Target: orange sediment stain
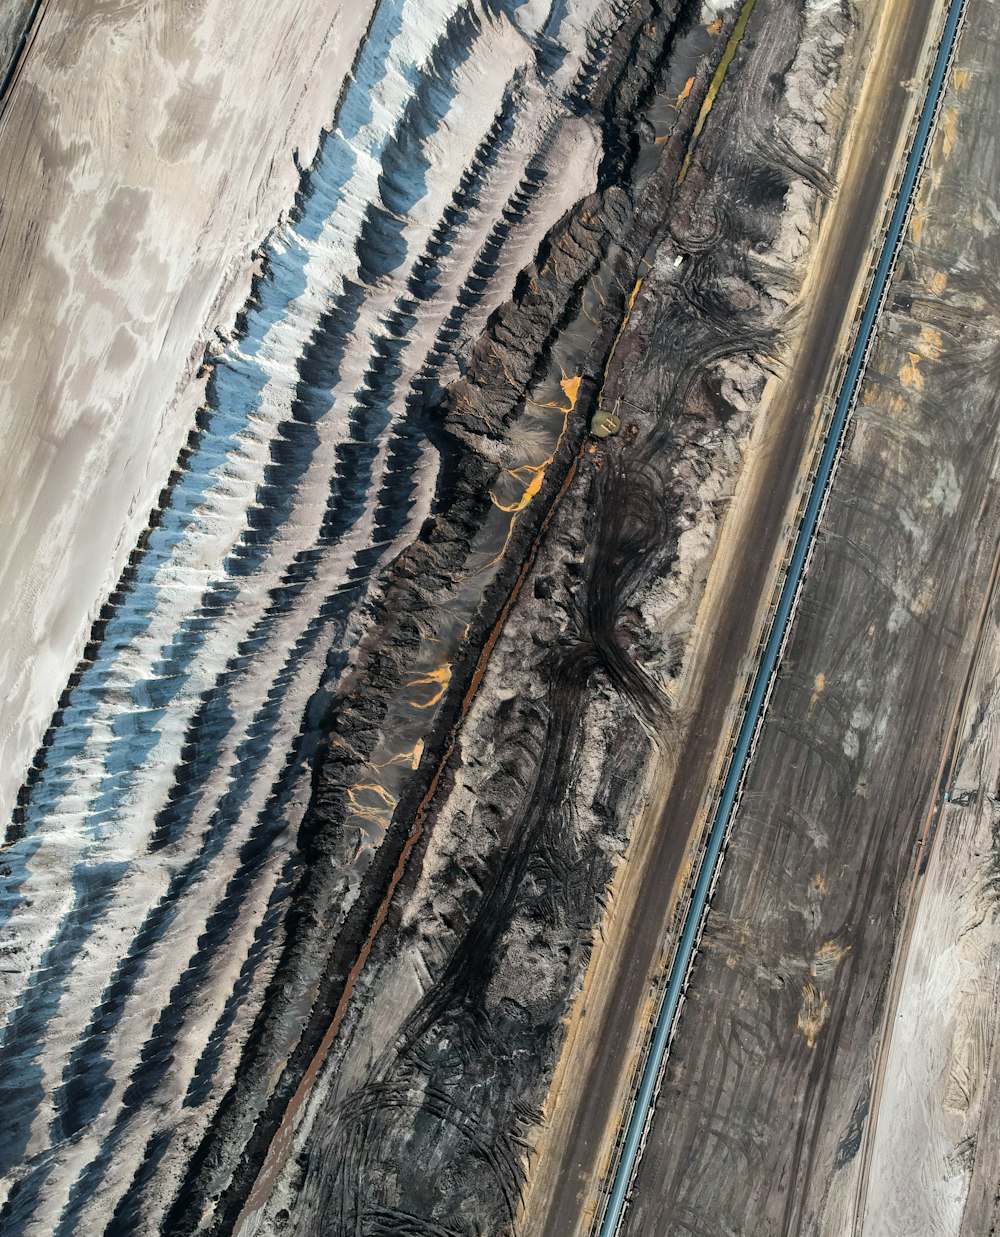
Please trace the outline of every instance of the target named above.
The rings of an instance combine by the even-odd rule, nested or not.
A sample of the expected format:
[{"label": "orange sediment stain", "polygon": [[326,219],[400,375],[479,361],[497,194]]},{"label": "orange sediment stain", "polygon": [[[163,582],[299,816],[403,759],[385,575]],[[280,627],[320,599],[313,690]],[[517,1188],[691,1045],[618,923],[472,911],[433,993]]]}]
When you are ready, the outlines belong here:
[{"label": "orange sediment stain", "polygon": [[920,342],[922,346],[923,356],[928,360],[933,361],[940,358],[944,345],[940,330],[928,325],[922,325],[920,333]]},{"label": "orange sediment stain", "polygon": [[[518,513],[524,510],[530,502],[538,493],[544,480],[544,472],[551,459],[538,466],[524,465],[511,470],[506,470],[508,475],[521,482],[525,487],[521,496],[516,502],[508,504],[500,503],[492,493],[491,496],[492,504],[499,510],[506,513]],[[527,475],[527,481],[523,474]]]},{"label": "orange sediment stain", "polygon": [[424,749],[424,739],[420,738],[409,752],[401,754],[401,756],[393,759],[400,759],[408,761],[410,768],[414,771],[418,768]]},{"label": "orange sediment stain", "polygon": [[525,487],[520,498],[515,503],[505,504],[500,502],[492,491],[490,495],[492,504],[500,511],[511,515],[504,541],[501,547],[489,562],[471,574],[477,574],[494,566],[503,558],[511,541],[518,518],[540,491],[544,482],[545,472],[553,457],[551,456],[540,465],[524,465],[511,470],[506,470],[507,475],[522,483]]},{"label": "orange sediment stain", "polygon": [[236,1223],[235,1231],[239,1231],[241,1224],[263,1207],[291,1148],[295,1117],[313,1084],[338,1033],[358,979],[369,958],[411,854],[423,835],[427,817],[445,769],[454,751],[459,728],[463,724],[484,677],[493,651],[526,579],[534,565],[540,545],[557,510],[576,475],[580,456],[572,461],[564,480],[541,524],[525,560],[478,659],[469,687],[460,706],[459,715],[446,740],[439,760],[427,789],[416,810],[413,829],[404,843],[367,937],[349,974],[328,1028],[285,1110],[277,1131],[268,1148],[264,1162]]},{"label": "orange sediment stain", "polygon": [[582,375],[568,376],[564,374],[560,381],[560,385],[569,402],[569,407],[564,410],[568,413],[573,411],[576,405],[582,380]]},{"label": "orange sediment stain", "polygon": [[903,365],[899,371],[899,380],[904,387],[919,390],[924,388],[924,378],[918,367],[922,359],[920,353],[911,352],[907,354],[909,359],[907,363]]},{"label": "orange sediment stain", "polygon": [[722,30],[723,26],[723,22],[722,18],[717,18],[707,25],[706,29],[709,34],[716,37]]},{"label": "orange sediment stain", "polygon": [[[814,1049],[820,1032],[829,1015],[829,1003],[820,985],[820,981],[831,980],[839,964],[850,950],[850,945],[842,945],[834,940],[828,940],[821,945],[814,955],[809,968],[810,977],[803,983],[801,1004],[797,1016],[797,1028],[804,1034],[808,1048]],[[825,883],[818,874],[812,881],[812,888],[817,892],[825,892]]]},{"label": "orange sediment stain", "polygon": [[559,383],[561,388],[569,401],[568,406],[554,401],[542,403],[528,398],[527,402],[540,409],[549,409],[560,412],[564,418],[564,425],[554,448],[554,452],[565,429],[565,418],[574,410],[582,379],[582,375],[567,375],[563,370]]},{"label": "orange sediment stain", "polygon": [[956,108],[949,108],[944,113],[941,119],[941,127],[943,136],[942,143],[942,153],[945,158],[949,157],[957,139],[957,132],[959,113]]},{"label": "orange sediment stain", "polygon": [[840,962],[850,951],[850,945],[842,945],[834,940],[829,940],[822,944],[815,954],[810,969],[814,978],[822,978],[831,976]]},{"label": "orange sediment stain", "polygon": [[579,462],[579,455],[571,464],[566,477],[543,520],[520,573],[503,607],[500,615],[485,644],[463,704],[456,730],[464,719],[485,673],[488,661],[511,609],[536,558],[541,541],[558,507],[575,477]]},{"label": "orange sediment stain", "polygon": [[[357,783],[348,789],[347,796],[351,815],[374,824],[385,830],[397,803],[396,799],[381,783]],[[369,796],[371,801],[365,801]]]},{"label": "orange sediment stain", "polygon": [[827,1018],[830,1005],[819,987],[810,980],[803,985],[801,1006],[797,1016],[797,1027],[805,1037],[809,1048],[814,1049],[821,1029]]},{"label": "orange sediment stain", "polygon": [[554,402],[542,404],[531,401],[538,408],[555,410],[562,415],[562,424],[549,456],[539,464],[527,464],[505,470],[505,474],[520,483],[524,488],[522,494],[515,502],[502,503],[493,491],[490,495],[492,504],[500,511],[512,515],[502,547],[492,559],[473,574],[489,569],[502,559],[510,543],[519,514],[524,511],[539,493],[544,483],[546,471],[552,462],[565,434],[569,415],[574,411],[582,382],[582,375],[567,375],[564,371],[559,384],[569,402],[565,405]]},{"label": "orange sediment stain", "polygon": [[676,100],[673,106],[676,111],[680,111],[684,104],[690,96],[692,90],[695,82],[695,78],[693,74],[687,80],[684,86],[677,96]]},{"label": "orange sediment stain", "polygon": [[910,235],[914,244],[921,244],[927,220],[928,200],[928,188],[926,182],[921,181],[914,200],[914,207],[909,226]]},{"label": "orange sediment stain", "polygon": [[428,700],[422,703],[415,701],[411,701],[412,707],[423,710],[435,706],[442,698],[450,683],[452,674],[452,668],[450,663],[444,663],[443,665],[420,676],[411,678],[407,686],[410,688],[424,686],[435,687],[434,692]]},{"label": "orange sediment stain", "polygon": [[826,683],[825,675],[821,673],[816,675],[814,682],[814,689],[810,697],[809,708],[809,714],[811,715],[816,704],[825,689]]},{"label": "orange sediment stain", "polygon": [[424,748],[424,740],[420,737],[411,749],[401,752],[378,764],[372,762],[371,767],[376,770],[380,770],[396,764],[408,764],[411,770],[417,770]]}]

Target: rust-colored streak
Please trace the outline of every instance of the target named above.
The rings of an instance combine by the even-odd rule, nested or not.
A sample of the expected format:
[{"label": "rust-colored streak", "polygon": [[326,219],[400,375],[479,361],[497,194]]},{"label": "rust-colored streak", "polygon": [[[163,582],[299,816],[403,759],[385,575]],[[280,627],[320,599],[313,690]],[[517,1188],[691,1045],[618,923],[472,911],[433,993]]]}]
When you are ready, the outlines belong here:
[{"label": "rust-colored streak", "polygon": [[330,1024],[288,1105],[246,1202],[238,1218],[234,1231],[238,1234],[245,1221],[263,1206],[269,1196],[275,1180],[291,1148],[295,1118],[315,1080],[341,1025],[358,979],[368,960],[413,850],[422,836],[429,811],[447,764],[454,752],[458,732],[466,717],[486,673],[487,665],[511,610],[534,563],[541,543],[555,513],[575,477],[582,451],[582,447],[551,504],[532,543],[529,552],[484,646],[461,704],[458,717],[450,731],[428,787],[416,810],[413,827],[404,844],[385,893],[357,959],[348,976]]},{"label": "rust-colored streak", "polygon": [[690,95],[695,83],[695,78],[693,74],[686,81],[684,86],[677,96],[674,106],[675,110],[680,111]]}]

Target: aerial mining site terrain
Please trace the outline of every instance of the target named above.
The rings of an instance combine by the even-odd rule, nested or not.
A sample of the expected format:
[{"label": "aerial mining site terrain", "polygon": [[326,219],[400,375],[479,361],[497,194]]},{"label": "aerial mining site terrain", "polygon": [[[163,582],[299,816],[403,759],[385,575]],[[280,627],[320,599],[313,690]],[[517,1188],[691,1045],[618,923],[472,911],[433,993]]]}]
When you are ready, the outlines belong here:
[{"label": "aerial mining site terrain", "polygon": [[990,1237],[1000,1229],[1000,161],[1000,6],[988,0],[192,0],[0,0],[0,528],[0,1237]]}]

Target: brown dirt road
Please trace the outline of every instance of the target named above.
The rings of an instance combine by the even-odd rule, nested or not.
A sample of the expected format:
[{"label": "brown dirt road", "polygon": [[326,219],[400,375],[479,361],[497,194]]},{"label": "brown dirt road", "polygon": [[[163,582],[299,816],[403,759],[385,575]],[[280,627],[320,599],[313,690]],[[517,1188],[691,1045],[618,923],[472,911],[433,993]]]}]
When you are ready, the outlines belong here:
[{"label": "brown dirt road", "polygon": [[[956,826],[955,808],[942,808],[941,791],[954,788],[953,737],[989,710],[964,698],[982,643],[984,604],[994,589],[1000,518],[1000,450],[996,438],[997,319],[990,289],[996,264],[994,229],[980,206],[998,193],[989,117],[996,113],[996,12],[973,0],[916,212],[823,524],[820,539],[743,801],[624,1231],[636,1235],[678,1233],[820,1235],[984,1233],[992,1220],[983,1181],[995,1181],[996,1149],[977,1116],[993,1082],[986,1066],[996,1023],[996,1003],[981,999],[974,1029],[963,1012],[971,963],[959,961],[993,894],[931,881],[939,919],[922,914],[923,862],[944,862],[955,876],[984,862],[960,836],[941,837],[942,822]],[[936,819],[935,851],[927,856],[928,824]]]},{"label": "brown dirt road", "polygon": [[[526,1195],[520,1232],[539,1236],[586,1233],[651,1004],[652,978],[660,964],[694,843],[705,825],[707,800],[715,783],[781,558],[816,441],[818,416],[829,396],[867,272],[872,245],[905,143],[916,97],[908,83],[919,76],[940,7],[902,0],[881,7],[860,47],[872,49],[866,73],[863,50],[847,72],[848,85],[865,82],[844,149],[838,192],[823,220],[800,305],[799,327],[785,376],[773,385],[765,415],[760,419],[708,581],[684,691],[692,723],[672,770],[654,772],[647,810],[618,875],[581,997],[576,1002]],[[761,553],[761,546],[772,547],[773,557]]]}]

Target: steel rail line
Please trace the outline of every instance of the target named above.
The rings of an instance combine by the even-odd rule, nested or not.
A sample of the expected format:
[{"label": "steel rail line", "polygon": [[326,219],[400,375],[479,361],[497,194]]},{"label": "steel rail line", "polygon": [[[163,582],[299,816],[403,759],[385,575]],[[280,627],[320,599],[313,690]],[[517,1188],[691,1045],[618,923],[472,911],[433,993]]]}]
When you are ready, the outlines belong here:
[{"label": "steel rail line", "polygon": [[807,505],[800,520],[783,586],[720,794],[699,871],[630,1116],[599,1229],[599,1237],[616,1237],[623,1219],[637,1163],[642,1152],[679,1008],[684,996],[728,837],[789,627],[843,441],[849,417],[873,343],[876,323],[883,306],[905,229],[911,213],[916,185],[925,163],[966,5],[966,0],[951,0],[922,108],[849,361],[847,365]]}]

